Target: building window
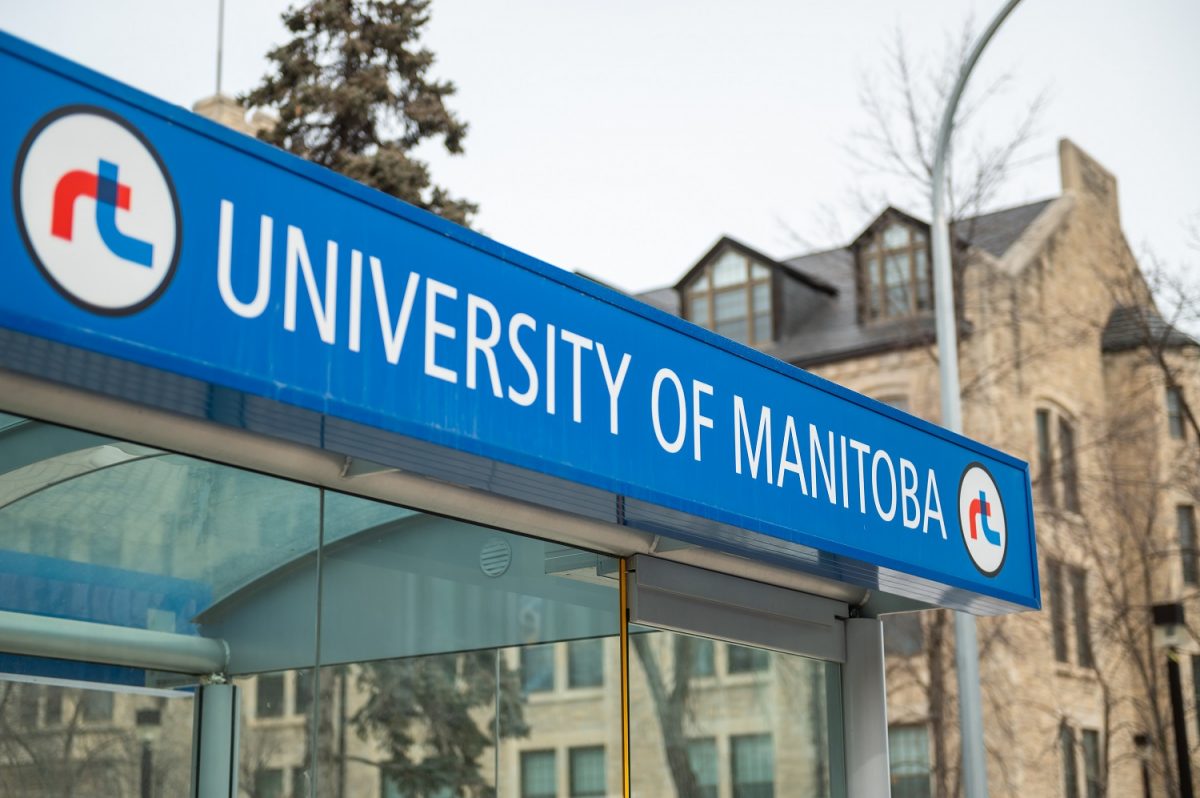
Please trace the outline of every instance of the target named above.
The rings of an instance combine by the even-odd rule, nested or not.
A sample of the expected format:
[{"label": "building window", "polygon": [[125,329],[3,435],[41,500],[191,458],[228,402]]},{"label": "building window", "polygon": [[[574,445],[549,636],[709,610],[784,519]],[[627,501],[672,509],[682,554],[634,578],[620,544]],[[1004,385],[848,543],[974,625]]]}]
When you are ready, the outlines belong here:
[{"label": "building window", "polygon": [[1052,638],[1055,660],[1066,663],[1071,661],[1068,639],[1070,632],[1068,625],[1073,625],[1075,662],[1082,667],[1093,668],[1095,664],[1090,631],[1090,606],[1087,590],[1087,571],[1083,568],[1067,565],[1055,560],[1048,560],[1046,570],[1046,590],[1051,618]]},{"label": "building window", "polygon": [[107,722],[112,720],[114,708],[113,694],[107,691],[95,690],[89,690],[81,695],[81,717],[84,722]]},{"label": "building window", "polygon": [[22,684],[17,689],[17,716],[18,728],[22,731],[31,731],[37,728],[39,719],[39,687],[34,684]]},{"label": "building window", "polygon": [[1191,658],[1192,672],[1194,709],[1197,722],[1197,733],[1200,734],[1200,655],[1193,655]]},{"label": "building window", "polygon": [[569,781],[571,798],[585,798],[593,796],[604,796],[606,792],[605,751],[602,746],[569,749]]},{"label": "building window", "polygon": [[684,643],[683,649],[687,652],[691,662],[691,676],[696,677],[711,677],[715,675],[715,646],[713,640],[682,635],[677,635],[676,639]]},{"label": "building window", "polygon": [[926,237],[922,232],[902,224],[893,222],[883,228],[864,244],[860,252],[861,285],[863,292],[863,317],[865,321],[895,318],[903,318],[930,311],[933,307]]},{"label": "building window", "polygon": [[283,771],[279,769],[269,768],[259,770],[255,773],[254,788],[254,798],[283,798]]},{"label": "building window", "polygon": [[46,688],[42,710],[44,726],[55,727],[61,725],[63,721],[63,688],[50,686]]},{"label": "building window", "polygon": [[910,657],[921,653],[924,644],[922,623],[920,614],[915,612],[889,614],[882,616],[885,654],[891,656]]},{"label": "building window", "polygon": [[525,647],[520,650],[521,683],[523,692],[527,694],[534,693],[552,691],[554,687],[554,650],[550,643]]},{"label": "building window", "polygon": [[687,754],[690,768],[695,777],[698,790],[696,794],[697,798],[717,798],[719,782],[718,765],[716,742],[714,738],[707,738],[687,741]]},{"label": "building window", "polygon": [[[1075,429],[1070,419],[1045,409],[1038,409],[1035,416],[1037,441],[1038,481],[1041,501],[1048,507],[1058,507],[1060,498],[1062,508],[1072,512],[1081,512]],[[1052,440],[1052,431],[1057,433],[1057,441]]]},{"label": "building window", "polygon": [[730,674],[747,673],[765,671],[769,666],[769,656],[767,651],[733,644],[727,644],[727,672]]},{"label": "building window", "polygon": [[1094,667],[1094,661],[1090,635],[1090,628],[1089,605],[1087,593],[1087,571],[1073,566],[1070,570],[1072,590],[1072,599],[1074,615],[1076,650],[1076,662],[1083,667]]},{"label": "building window", "polygon": [[592,639],[572,641],[567,644],[568,672],[568,687],[575,688],[597,687],[603,685],[603,641],[597,638]]},{"label": "building window", "polygon": [[530,751],[522,752],[520,762],[521,798],[557,798],[557,786],[555,753],[552,749],[543,751]]},{"label": "building window", "polygon": [[308,774],[306,768],[302,767],[293,767],[291,771],[292,785],[291,793],[293,798],[309,798],[310,793],[308,781]]},{"label": "building window", "polygon": [[[381,777],[381,798],[414,798],[415,794],[410,790],[404,789],[385,772]],[[429,798],[458,798],[458,794],[451,787],[441,787],[428,794]],[[296,798],[307,798],[308,792],[296,793]],[[297,772],[303,773],[302,770],[297,769]]]},{"label": "building window", "polygon": [[281,717],[283,713],[284,685],[284,677],[282,673],[266,674],[258,676],[256,690],[256,717],[261,718]]},{"label": "building window", "polygon": [[304,715],[308,713],[314,700],[315,678],[315,669],[301,669],[296,671],[293,686],[293,714]]},{"label": "building window", "polygon": [[1075,753],[1075,736],[1072,728],[1064,723],[1060,728],[1060,746],[1063,772],[1064,794],[1067,798],[1079,798],[1079,784]]},{"label": "building window", "polygon": [[685,311],[687,319],[727,337],[748,344],[764,344],[773,340],[772,287],[772,273],[770,268],[739,252],[728,249],[702,271],[685,290]]},{"label": "building window", "polygon": [[1054,484],[1054,462],[1050,437],[1050,412],[1040,408],[1036,413],[1037,447],[1039,474],[1038,478],[1042,501],[1049,507],[1054,507],[1056,503]]},{"label": "building window", "polygon": [[1177,528],[1183,580],[1186,585],[1196,585],[1200,580],[1200,564],[1198,560],[1200,554],[1197,550],[1195,516],[1194,507],[1190,505],[1179,505],[1176,509]]},{"label": "building window", "polygon": [[1059,443],[1059,449],[1062,467],[1063,495],[1064,508],[1073,512],[1079,512],[1081,508],[1079,499],[1077,470],[1076,465],[1075,438],[1073,426],[1065,419],[1060,417],[1058,421]]},{"label": "building window", "polygon": [[1060,562],[1054,561],[1047,561],[1047,598],[1050,605],[1052,638],[1055,659],[1060,662],[1069,662],[1066,624],[1067,626],[1065,601],[1066,597],[1063,582],[1063,568]]},{"label": "building window", "polygon": [[772,738],[769,734],[755,735],[735,736],[730,739],[733,789],[733,798],[774,798],[774,763]]},{"label": "building window", "polygon": [[1102,794],[1101,757],[1099,734],[1096,730],[1083,729],[1081,733],[1081,744],[1083,756],[1086,798],[1101,798]]},{"label": "building window", "polygon": [[928,742],[928,729],[924,726],[893,726],[888,729],[889,745],[891,792],[893,798],[928,798],[931,794],[931,772]]},{"label": "building window", "polygon": [[1179,439],[1185,438],[1186,432],[1184,421],[1184,415],[1182,393],[1180,388],[1176,386],[1166,388],[1166,403],[1169,433],[1172,438]]}]

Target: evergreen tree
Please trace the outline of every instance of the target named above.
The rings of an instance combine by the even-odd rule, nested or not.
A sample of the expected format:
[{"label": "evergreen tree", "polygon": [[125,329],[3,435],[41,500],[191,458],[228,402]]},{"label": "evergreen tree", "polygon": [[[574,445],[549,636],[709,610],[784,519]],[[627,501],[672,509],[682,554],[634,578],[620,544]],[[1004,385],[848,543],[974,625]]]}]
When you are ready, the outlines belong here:
[{"label": "evergreen tree", "polygon": [[242,100],[252,107],[270,107],[278,113],[278,123],[260,134],[261,139],[463,225],[478,208],[432,183],[427,164],[411,155],[414,148],[424,140],[440,136],[449,153],[460,154],[467,127],[444,103],[456,90],[452,82],[434,80],[428,75],[435,56],[418,42],[427,19],[430,0],[313,0],[285,11],[283,20],[292,40],[268,53],[275,70]]},{"label": "evergreen tree", "polygon": [[519,674],[509,668],[498,650],[481,651],[366,663],[359,670],[358,687],[367,700],[351,720],[362,739],[381,743],[390,759],[381,766],[384,776],[404,795],[419,798],[438,798],[451,795],[467,798],[493,798],[498,793],[485,777],[493,762],[481,760],[487,749],[496,744],[496,737],[528,736],[529,728],[524,719]]}]

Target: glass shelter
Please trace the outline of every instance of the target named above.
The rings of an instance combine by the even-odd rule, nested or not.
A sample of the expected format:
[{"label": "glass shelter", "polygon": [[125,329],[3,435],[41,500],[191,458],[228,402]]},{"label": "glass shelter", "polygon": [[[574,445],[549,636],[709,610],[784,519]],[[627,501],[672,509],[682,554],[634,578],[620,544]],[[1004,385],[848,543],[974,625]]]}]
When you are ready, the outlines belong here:
[{"label": "glass shelter", "polygon": [[0,197],[0,795],[244,798],[739,798],[887,795],[890,788],[881,614],[935,607],[999,614],[1039,605],[1027,464],[827,382],[135,91],[0,33],[0,79],[14,90],[0,134],[0,165],[14,190]]},{"label": "glass shelter", "polygon": [[[0,749],[0,791],[19,795],[172,796],[188,792],[200,743],[198,695],[228,690],[238,796],[395,796],[424,795],[619,796],[627,763],[633,796],[845,795],[841,632],[848,604],[683,564],[691,547],[660,539],[661,554],[630,557],[454,518],[78,428],[8,413],[0,416],[0,523],[4,546],[0,617],[4,742]],[[23,406],[49,388],[10,376],[5,395]],[[622,629],[622,579],[641,603]],[[743,591],[743,607],[703,595],[710,588]],[[40,633],[22,631],[17,619],[47,618]],[[773,630],[770,618],[790,607],[797,617]]]}]

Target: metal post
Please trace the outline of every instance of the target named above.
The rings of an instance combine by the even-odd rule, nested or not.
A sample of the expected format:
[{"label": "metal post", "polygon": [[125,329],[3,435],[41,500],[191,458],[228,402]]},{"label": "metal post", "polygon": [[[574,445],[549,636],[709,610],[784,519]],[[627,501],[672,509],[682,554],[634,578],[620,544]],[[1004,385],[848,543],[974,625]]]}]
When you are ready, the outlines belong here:
[{"label": "metal post", "polygon": [[225,6],[225,0],[218,0],[218,31],[217,52],[216,95],[220,97],[222,89],[223,53],[224,18]]},{"label": "metal post", "polygon": [[887,726],[885,664],[881,620],[872,618],[853,618],[845,620],[846,663],[843,667],[843,715],[846,758],[847,795],[851,798],[888,798],[890,794],[890,769]]},{"label": "metal post", "polygon": [[[999,27],[1021,0],[1008,0],[976,43],[962,67],[944,110],[939,129],[933,165],[932,206],[932,251],[935,305],[941,384],[941,405],[943,425],[954,432],[962,432],[962,422],[953,283],[950,253],[949,224],[946,212],[946,162],[957,106],[969,77],[983,50]],[[988,794],[979,677],[978,652],[975,619],[967,614],[958,611],[955,616],[956,661],[960,711],[960,727],[965,793],[968,798],[985,798]]]},{"label": "metal post", "polygon": [[229,646],[222,640],[61,618],[6,611],[0,611],[0,652],[108,664],[192,674],[222,672],[229,664]]},{"label": "metal post", "polygon": [[224,683],[203,684],[198,690],[195,701],[193,747],[192,787],[191,798],[239,798],[238,786],[239,725],[240,691],[235,685]]}]

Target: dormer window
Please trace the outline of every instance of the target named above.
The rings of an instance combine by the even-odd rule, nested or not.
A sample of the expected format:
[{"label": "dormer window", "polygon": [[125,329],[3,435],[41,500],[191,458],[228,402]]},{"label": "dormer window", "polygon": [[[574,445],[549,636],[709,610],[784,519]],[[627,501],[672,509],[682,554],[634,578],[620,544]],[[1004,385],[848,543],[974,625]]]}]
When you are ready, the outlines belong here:
[{"label": "dormer window", "polygon": [[685,290],[685,313],[687,319],[727,337],[751,345],[765,344],[773,340],[772,299],[772,271],[767,266],[734,249],[727,249],[696,274]]},{"label": "dormer window", "polygon": [[922,231],[896,221],[890,221],[864,240],[859,250],[863,320],[868,321],[909,317],[930,311],[933,307],[927,238]]}]

